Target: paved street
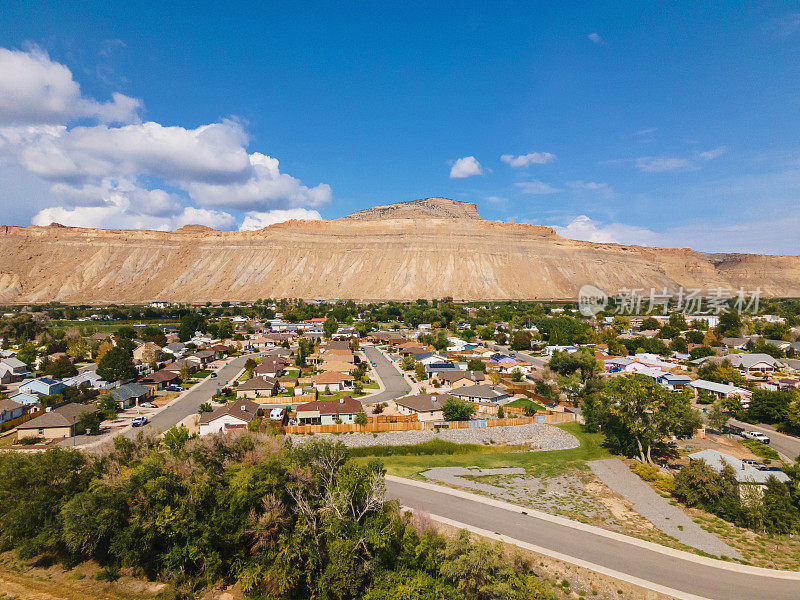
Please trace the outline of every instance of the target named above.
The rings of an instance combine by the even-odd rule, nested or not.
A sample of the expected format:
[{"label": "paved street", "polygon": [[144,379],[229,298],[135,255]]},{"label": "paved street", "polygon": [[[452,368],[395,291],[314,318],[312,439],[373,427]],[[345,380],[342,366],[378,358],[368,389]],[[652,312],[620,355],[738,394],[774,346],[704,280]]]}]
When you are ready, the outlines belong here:
[{"label": "paved street", "polygon": [[513,352],[519,361],[531,363],[536,367],[540,369],[544,367],[549,360],[549,358],[545,358],[522,353],[523,352],[516,352],[512,350],[507,346],[503,346],[487,342],[485,342],[486,347],[499,352],[507,353],[511,353]]},{"label": "paved street", "polygon": [[768,425],[755,425],[736,420],[737,419],[730,419],[729,424],[738,426],[750,431],[759,431],[770,437],[770,446],[779,453],[793,461],[800,455],[800,439],[777,432],[774,428]]},{"label": "paved street", "polygon": [[[197,384],[169,405],[153,414],[150,418],[150,422],[146,428],[156,432],[163,432],[182,420],[189,415],[196,413],[202,403],[210,401],[214,393],[220,388],[226,386],[226,381],[230,383],[237,374],[242,370],[247,359],[262,354],[251,354],[235,358],[224,367],[217,371],[217,377],[207,379]],[[97,445],[102,441],[120,434],[133,439],[143,429],[127,427],[99,436],[88,436],[84,435],[66,439],[57,445],[67,447],[79,446],[87,444]],[[144,415],[151,411],[143,411]]]},{"label": "paved street", "polygon": [[614,539],[595,532],[583,525],[580,529],[532,514],[523,514],[479,501],[395,481],[386,480],[388,496],[399,500],[403,505],[512,538],[651,582],[702,598],[725,600],[796,600],[800,595],[800,581],[760,573],[749,573],[705,563],[700,557],[658,551],[639,544],[637,540]]},{"label": "paved street", "polygon": [[363,345],[362,349],[365,355],[370,362],[375,364],[375,369],[384,386],[384,390],[377,394],[362,399],[362,401],[370,403],[384,402],[398,398],[411,390],[411,386],[388,359],[376,348],[370,345]]}]

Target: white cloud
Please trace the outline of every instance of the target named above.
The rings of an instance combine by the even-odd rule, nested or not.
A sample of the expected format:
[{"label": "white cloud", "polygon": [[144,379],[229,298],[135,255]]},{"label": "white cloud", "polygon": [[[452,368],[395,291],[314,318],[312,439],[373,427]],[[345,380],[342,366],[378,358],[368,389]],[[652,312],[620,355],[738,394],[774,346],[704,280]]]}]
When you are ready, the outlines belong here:
[{"label": "white cloud", "polygon": [[64,123],[81,118],[95,118],[106,123],[121,123],[138,121],[138,113],[142,105],[140,100],[117,93],[113,94],[111,101],[103,103],[82,96],[80,87],[67,66],[52,61],[44,51],[35,47],[28,51],[17,51],[0,48],[0,124],[51,124]]},{"label": "white cloud", "polygon": [[[84,96],[69,67],[51,60],[47,54],[37,48],[22,52],[0,48],[0,168],[18,168],[52,184],[49,192],[61,205],[40,210],[34,218],[37,223],[53,220],[66,224],[115,227],[175,227],[194,222],[228,230],[236,225],[230,213],[213,209],[226,208],[263,213],[275,209],[318,207],[331,200],[331,189],[326,183],[310,187],[288,174],[279,172],[279,160],[258,152],[248,154],[249,137],[240,121],[228,119],[190,129],[138,120],[141,101],[116,93],[106,104]],[[187,205],[191,200],[203,208]],[[81,125],[72,126],[80,118]]]},{"label": "white cloud", "polygon": [[533,179],[532,181],[520,182],[513,184],[519,188],[521,193],[528,194],[542,195],[556,193],[562,191],[558,188],[556,188],[547,183]]},{"label": "white cloud", "polygon": [[202,205],[221,206],[245,210],[262,209],[274,206],[298,207],[303,205],[318,207],[330,201],[332,193],[328,184],[322,184],[310,189],[292,176],[280,173],[278,160],[259,153],[255,153],[249,156],[251,171],[249,178],[240,183],[221,184],[199,183],[190,183],[186,188],[193,199]]},{"label": "white cloud", "polygon": [[574,218],[565,226],[551,226],[559,235],[572,239],[604,243],[636,244],[641,245],[657,245],[661,239],[659,234],[646,228],[627,225],[620,223],[602,224],[585,215],[581,215]]},{"label": "white cloud", "polygon": [[638,169],[643,172],[654,173],[673,171],[685,168],[690,165],[687,159],[675,157],[642,157],[635,160],[635,164]]},{"label": "white cloud", "polygon": [[299,220],[320,220],[322,217],[318,211],[301,208],[281,210],[280,209],[264,212],[248,212],[239,228],[240,231],[258,230],[277,223],[280,223],[294,219]]},{"label": "white cloud", "polygon": [[575,181],[568,181],[565,185],[573,189],[597,192],[604,198],[610,198],[614,196],[614,191],[608,183],[585,181],[577,180]]},{"label": "white cloud", "polygon": [[513,167],[525,167],[536,164],[547,164],[553,162],[557,158],[555,154],[544,152],[537,152],[516,156],[506,154],[501,156],[501,160]]},{"label": "white cloud", "polygon": [[709,161],[715,159],[725,154],[729,149],[725,146],[721,146],[707,151],[701,152],[697,155],[703,160]]},{"label": "white cloud", "polygon": [[587,37],[589,40],[596,44],[602,44],[603,40],[601,36],[597,33],[595,32],[591,32]]},{"label": "white cloud", "polygon": [[649,128],[648,128],[637,131],[635,135],[639,136],[643,136],[648,135],[652,133],[654,133],[659,129],[655,127],[651,127]]},{"label": "white cloud", "polygon": [[483,171],[481,166],[477,159],[473,156],[468,156],[457,159],[452,165],[450,172],[450,178],[466,178],[471,176],[482,175]]}]

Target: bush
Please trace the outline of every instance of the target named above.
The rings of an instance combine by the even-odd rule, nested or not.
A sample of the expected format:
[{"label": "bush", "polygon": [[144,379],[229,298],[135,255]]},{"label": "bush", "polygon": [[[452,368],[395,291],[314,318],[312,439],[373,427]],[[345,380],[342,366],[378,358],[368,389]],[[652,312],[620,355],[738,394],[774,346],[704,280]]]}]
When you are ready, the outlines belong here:
[{"label": "bush", "polygon": [[739,442],[754,454],[760,457],[771,460],[780,460],[779,454],[772,448],[755,440],[744,439]]},{"label": "bush", "polygon": [[631,465],[630,469],[644,481],[652,483],[656,488],[665,493],[672,494],[676,488],[673,477],[664,477],[656,466],[637,462]]}]

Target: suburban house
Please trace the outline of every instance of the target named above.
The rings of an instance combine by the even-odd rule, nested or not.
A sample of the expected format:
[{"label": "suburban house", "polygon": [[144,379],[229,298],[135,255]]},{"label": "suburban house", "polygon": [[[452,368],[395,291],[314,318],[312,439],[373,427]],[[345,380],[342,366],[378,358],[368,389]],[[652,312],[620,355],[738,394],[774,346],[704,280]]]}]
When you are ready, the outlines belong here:
[{"label": "suburban house", "polygon": [[172,343],[168,343],[162,350],[169,353],[178,358],[183,356],[186,347],[184,343],[178,342],[174,342]]},{"label": "suburban house", "polygon": [[190,356],[185,358],[179,359],[164,366],[163,371],[167,371],[175,373],[177,376],[184,367],[188,368],[190,373],[192,373],[198,370],[200,363],[199,359],[194,359]]},{"label": "suburban house", "polygon": [[486,377],[482,371],[463,371],[459,369],[454,371],[445,371],[437,373],[434,377],[442,384],[452,389],[475,385],[485,381]]},{"label": "suburban house", "polygon": [[782,367],[781,363],[770,355],[761,353],[749,354],[731,354],[727,358],[730,362],[732,366],[736,367],[743,375],[753,377],[761,377],[774,372]]},{"label": "suburban house", "polygon": [[399,413],[407,415],[416,414],[419,421],[440,421],[444,420],[442,409],[446,401],[453,397],[448,394],[417,394],[419,395],[406,396],[396,399],[395,402]]},{"label": "suburban house", "polygon": [[337,400],[321,401],[315,401],[299,405],[296,411],[299,424],[317,424],[326,425],[335,424],[337,418],[344,424],[354,424],[356,414],[363,412],[362,404],[348,395]]},{"label": "suburban house", "polygon": [[136,383],[129,383],[111,391],[110,393],[118,403],[121,409],[126,409],[132,406],[138,405],[147,400],[152,394],[152,390],[150,387]]},{"label": "suburban house", "polygon": [[10,399],[0,399],[0,423],[4,423],[11,420],[21,417],[25,412],[25,405],[22,404]]},{"label": "suburban house", "polygon": [[721,399],[736,396],[747,401],[753,393],[749,390],[731,385],[703,380],[695,380],[686,385],[697,392],[706,391],[718,399]]},{"label": "suburban house", "polygon": [[68,403],[47,412],[17,427],[17,439],[28,437],[41,437],[47,439],[55,439],[72,437],[75,433],[76,426],[83,414],[97,412],[97,407],[76,403]]},{"label": "suburban house", "polygon": [[157,362],[161,359],[163,353],[162,348],[153,342],[149,341],[142,344],[133,350],[133,358],[136,363],[143,363],[147,364]]},{"label": "suburban house", "polygon": [[99,377],[96,372],[96,370],[86,370],[75,376],[63,379],[62,382],[68,387],[80,387],[86,385],[98,390],[105,390],[112,389],[114,384],[107,382]]},{"label": "suburban house", "polygon": [[8,398],[16,402],[22,404],[27,407],[35,406],[39,403],[39,399],[37,395],[23,392],[12,395]]},{"label": "suburban house", "polygon": [[285,361],[282,359],[271,359],[263,361],[255,367],[254,372],[255,375],[265,375],[274,378],[278,377],[284,369],[285,365]]},{"label": "suburban house", "polygon": [[43,377],[24,382],[19,387],[19,392],[41,395],[50,395],[57,394],[64,390],[67,386],[60,380],[49,377]]},{"label": "suburban house", "polygon": [[451,391],[451,395],[462,400],[467,400],[471,402],[491,402],[496,403],[501,402],[509,398],[510,394],[504,389],[494,385],[482,384],[476,384],[478,385],[466,386]]},{"label": "suburban house", "polygon": [[434,363],[424,365],[427,378],[438,378],[439,374],[456,371],[464,372],[457,364],[451,361],[442,361]]},{"label": "suburban house", "polygon": [[316,375],[311,378],[312,385],[317,391],[322,392],[328,391],[333,392],[337,392],[342,391],[347,388],[352,387],[354,379],[352,375],[335,372],[324,372]]},{"label": "suburban house", "polygon": [[237,398],[248,398],[271,397],[276,395],[279,390],[279,383],[276,378],[266,375],[257,375],[235,387]]},{"label": "suburban house", "polygon": [[257,418],[261,409],[260,405],[246,398],[242,398],[224,405],[211,412],[202,413],[199,420],[199,430],[200,436],[215,433],[223,433],[246,428],[250,422]]},{"label": "suburban house", "polygon": [[729,349],[743,349],[746,347],[749,340],[748,338],[738,337],[734,338],[730,337],[726,337],[721,340],[722,345]]},{"label": "suburban house", "polygon": [[149,387],[154,391],[162,390],[172,383],[179,383],[180,377],[179,372],[165,369],[162,369],[146,376],[140,379],[138,383]]},{"label": "suburban house", "polygon": [[642,362],[630,357],[617,357],[605,360],[605,370],[612,373],[624,373],[628,374],[633,373],[638,373],[645,369],[651,369],[652,367]]},{"label": "suburban house", "polygon": [[319,370],[327,372],[336,372],[344,374],[348,374],[354,369],[354,365],[346,362],[340,361],[332,360],[323,363],[319,366]]},{"label": "suburban house", "polygon": [[711,449],[706,449],[689,455],[690,461],[703,460],[715,471],[720,472],[726,465],[730,465],[734,470],[737,481],[742,484],[766,485],[768,479],[773,476],[781,482],[786,484],[791,482],[790,477],[778,468],[759,468],[727,454]]},{"label": "suburban house", "polygon": [[9,381],[19,381],[29,374],[28,366],[23,362],[14,357],[0,359],[0,377],[6,372],[10,378]]},{"label": "suburban house", "polygon": [[654,380],[658,383],[669,390],[674,391],[681,390],[692,382],[692,379],[687,375],[683,374],[663,373]]}]

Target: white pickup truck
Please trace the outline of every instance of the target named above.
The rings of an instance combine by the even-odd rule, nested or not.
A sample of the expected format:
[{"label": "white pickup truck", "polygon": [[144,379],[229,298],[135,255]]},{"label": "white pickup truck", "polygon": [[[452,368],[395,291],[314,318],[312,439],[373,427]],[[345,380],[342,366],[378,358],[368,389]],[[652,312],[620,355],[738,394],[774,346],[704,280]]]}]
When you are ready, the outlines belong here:
[{"label": "white pickup truck", "polygon": [[740,434],[745,438],[757,441],[764,444],[769,445],[770,443],[770,438],[765,434],[761,432],[755,431],[744,431]]}]

